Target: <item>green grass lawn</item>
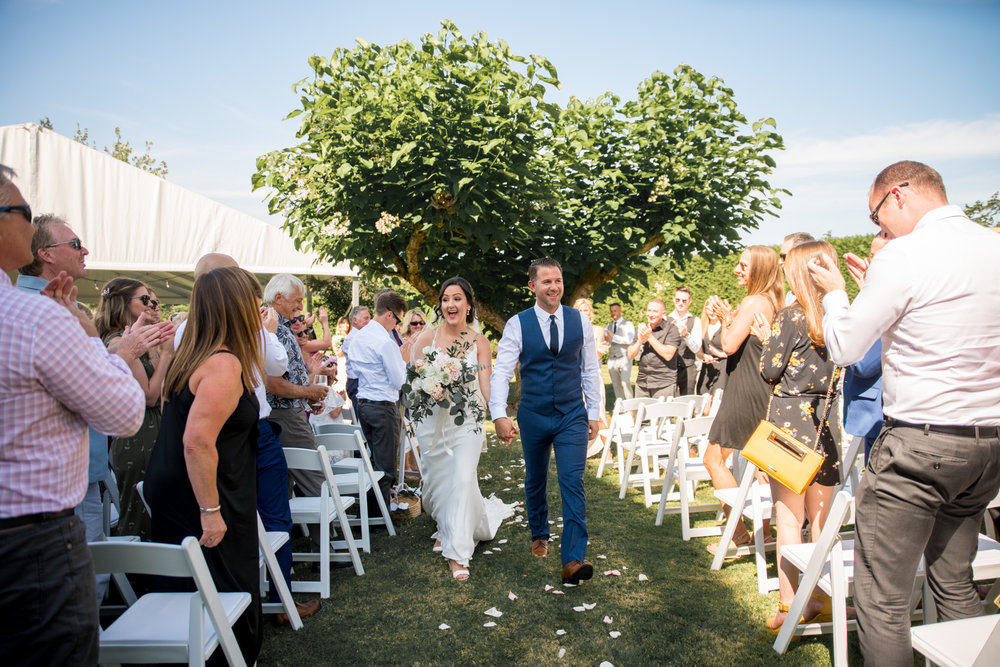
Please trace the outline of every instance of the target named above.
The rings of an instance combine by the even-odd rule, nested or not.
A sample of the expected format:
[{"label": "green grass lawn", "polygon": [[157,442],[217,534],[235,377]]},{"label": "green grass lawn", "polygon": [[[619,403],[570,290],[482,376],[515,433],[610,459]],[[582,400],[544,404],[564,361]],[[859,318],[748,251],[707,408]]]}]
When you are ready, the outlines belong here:
[{"label": "green grass lawn", "polygon": [[[431,552],[433,523],[426,514],[398,524],[395,538],[380,530],[373,537],[373,554],[363,555],[366,575],[357,578],[351,569],[333,570],[332,596],[298,633],[266,623],[260,665],[361,664],[453,665],[538,664],[598,665],[605,660],[615,665],[754,665],[761,664],[830,665],[830,638],[807,638],[794,642],[784,657],[771,649],[774,637],[763,625],[776,608],[777,594],[757,595],[753,558],[730,561],[718,572],[709,571],[708,539],[681,541],[679,515],[669,515],[661,527],[653,526],[656,508],[643,506],[641,492],[634,491],[619,501],[615,469],[596,480],[596,458],[590,460],[585,478],[590,542],[587,558],[595,564],[595,578],[574,588],[562,587],[557,538],[547,559],[538,559],[529,554],[530,534],[525,522],[501,526],[495,541],[479,545],[470,566],[472,578],[462,583],[451,579],[445,559]],[[479,466],[483,495],[494,493],[507,502],[523,501],[520,443],[501,446],[491,432]],[[548,488],[553,535],[559,534],[560,501],[553,467]],[[851,661],[861,664],[854,634],[850,638]],[[483,614],[493,606],[503,613],[498,619]],[[579,613],[572,608],[586,603],[594,608]],[[703,485],[698,496],[711,497],[708,488]],[[548,585],[564,594],[544,591]],[[621,576],[602,574],[617,569]],[[704,524],[714,517],[701,514]]]}]

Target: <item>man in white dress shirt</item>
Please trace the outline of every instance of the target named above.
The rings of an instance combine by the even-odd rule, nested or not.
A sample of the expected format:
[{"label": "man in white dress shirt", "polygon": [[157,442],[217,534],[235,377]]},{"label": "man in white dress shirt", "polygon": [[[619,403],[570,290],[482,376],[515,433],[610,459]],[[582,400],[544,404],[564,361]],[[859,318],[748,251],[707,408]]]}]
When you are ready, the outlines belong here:
[{"label": "man in white dress shirt", "polygon": [[405,301],[394,291],[386,290],[376,297],[374,318],[352,340],[350,351],[351,364],[358,374],[357,411],[366,440],[372,452],[373,467],[385,473],[380,482],[380,490],[388,507],[389,493],[396,480],[396,458],[401,435],[401,422],[398,407],[400,389],[406,380],[406,368],[398,345],[391,333],[400,323],[407,308]]},{"label": "man in white dress shirt", "polygon": [[531,553],[537,557],[547,557],[549,533],[546,492],[550,454],[554,451],[563,506],[564,527],[561,540],[562,582],[576,584],[593,576],[593,566],[584,559],[588,539],[583,481],[587,445],[598,433],[601,383],[595,343],[589,321],[584,320],[579,311],[560,305],[564,290],[560,264],[547,258],[533,261],[529,270],[529,287],[536,295],[536,305],[507,321],[500,344],[491,382],[489,407],[498,437],[508,445],[519,432],[507,414],[509,384],[517,364],[521,365],[521,393],[518,416],[525,462],[525,485],[526,507],[532,542]]},{"label": "man in white dress shirt", "polygon": [[633,395],[631,380],[632,359],[627,356],[627,348],[634,342],[636,334],[634,324],[623,318],[620,303],[613,303],[608,307],[613,322],[607,325],[605,337],[609,344],[609,349],[607,367],[616,399],[631,399]]},{"label": "man in white dress shirt", "polygon": [[357,398],[358,376],[352,364],[349,349],[351,344],[361,329],[367,325],[371,318],[370,310],[367,306],[359,305],[352,308],[349,316],[351,328],[342,345],[342,351],[345,360],[344,369],[346,376],[346,390],[356,417],[356,406]]},{"label": "man in white dress shirt", "polygon": [[809,270],[825,294],[823,331],[829,355],[839,366],[857,362],[881,336],[883,355],[883,408],[887,421],[873,446],[857,497],[855,588],[859,642],[868,665],[913,665],[909,627],[909,600],[920,556],[926,559],[928,579],[940,621],[982,615],[983,608],[971,578],[971,561],[977,552],[977,535],[985,507],[1000,487],[1000,237],[968,219],[958,206],[949,205],[940,175],[925,164],[907,161],[893,164],[879,173],[869,195],[870,218],[893,240],[873,258],[858,297],[849,305],[840,270],[817,260]]}]

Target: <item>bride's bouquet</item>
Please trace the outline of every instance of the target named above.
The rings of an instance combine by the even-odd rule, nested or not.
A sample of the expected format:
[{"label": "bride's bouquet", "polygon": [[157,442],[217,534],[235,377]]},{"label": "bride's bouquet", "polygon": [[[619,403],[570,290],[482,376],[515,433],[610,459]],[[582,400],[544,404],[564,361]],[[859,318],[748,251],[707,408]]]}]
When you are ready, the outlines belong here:
[{"label": "bride's bouquet", "polygon": [[447,411],[457,425],[463,425],[468,418],[474,422],[476,432],[480,431],[485,415],[484,407],[475,396],[480,365],[467,361],[463,356],[471,348],[471,341],[457,341],[443,352],[430,346],[423,348],[424,357],[407,366],[407,380],[402,389],[413,423],[419,422],[431,414],[435,406]]}]

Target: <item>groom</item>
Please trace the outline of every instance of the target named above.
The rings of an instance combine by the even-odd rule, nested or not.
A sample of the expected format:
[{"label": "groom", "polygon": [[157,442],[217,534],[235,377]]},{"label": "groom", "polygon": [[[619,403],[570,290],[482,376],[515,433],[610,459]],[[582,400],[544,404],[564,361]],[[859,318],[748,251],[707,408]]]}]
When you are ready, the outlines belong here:
[{"label": "groom", "polygon": [[587,445],[598,433],[599,392],[602,388],[594,340],[589,321],[585,325],[579,311],[560,305],[564,290],[560,265],[555,259],[534,260],[530,266],[528,286],[536,295],[536,304],[508,321],[498,348],[497,361],[492,375],[490,409],[498,437],[507,445],[520,433],[506,413],[509,385],[517,362],[521,367],[521,398],[518,414],[525,465],[525,485],[526,505],[532,536],[532,555],[547,557],[549,533],[546,491],[550,452],[554,450],[563,508],[564,527],[561,544],[563,582],[574,584],[592,578],[593,566],[584,559],[588,539],[583,482]]}]

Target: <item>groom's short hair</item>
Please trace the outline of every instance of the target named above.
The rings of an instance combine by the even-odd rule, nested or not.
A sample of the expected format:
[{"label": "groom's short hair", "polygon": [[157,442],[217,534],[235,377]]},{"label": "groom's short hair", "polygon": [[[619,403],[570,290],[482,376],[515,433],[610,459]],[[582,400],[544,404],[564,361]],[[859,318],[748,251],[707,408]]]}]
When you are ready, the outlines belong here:
[{"label": "groom's short hair", "polygon": [[559,269],[561,273],[561,265],[557,260],[545,257],[547,258],[534,259],[529,266],[529,280],[533,282],[536,280],[539,267],[549,267]]}]

